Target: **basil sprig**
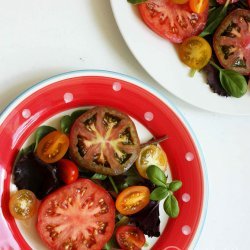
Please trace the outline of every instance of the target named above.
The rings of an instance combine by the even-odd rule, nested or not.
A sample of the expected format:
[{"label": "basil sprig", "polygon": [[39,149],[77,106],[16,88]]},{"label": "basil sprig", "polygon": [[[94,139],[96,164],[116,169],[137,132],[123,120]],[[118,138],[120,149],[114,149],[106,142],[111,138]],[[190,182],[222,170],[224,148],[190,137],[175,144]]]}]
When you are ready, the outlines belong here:
[{"label": "basil sprig", "polygon": [[238,98],[244,95],[247,91],[247,82],[244,76],[237,72],[233,70],[224,69],[220,68],[217,64],[212,61],[210,61],[210,64],[219,70],[219,75],[220,81],[222,86],[228,94],[234,97],[236,97]]},{"label": "basil sprig", "polygon": [[148,0],[127,0],[129,3],[134,4],[140,4],[145,2]]},{"label": "basil sprig", "polygon": [[213,34],[216,29],[221,22],[225,17],[227,13],[228,5],[230,1],[231,0],[227,0],[227,2],[223,5],[218,7],[212,8],[212,9],[209,13],[209,15],[206,26],[202,33],[198,36],[204,37],[210,34]]},{"label": "basil sprig", "polygon": [[147,175],[150,181],[157,186],[151,193],[150,195],[150,199],[155,201],[159,201],[165,199],[163,206],[164,209],[167,215],[172,218],[176,218],[178,216],[179,212],[179,206],[178,201],[174,195],[174,192],[180,189],[182,185],[182,182],[178,180],[175,180],[169,183],[167,183],[167,178],[163,171],[158,167],[154,165],[152,165],[147,168]]}]

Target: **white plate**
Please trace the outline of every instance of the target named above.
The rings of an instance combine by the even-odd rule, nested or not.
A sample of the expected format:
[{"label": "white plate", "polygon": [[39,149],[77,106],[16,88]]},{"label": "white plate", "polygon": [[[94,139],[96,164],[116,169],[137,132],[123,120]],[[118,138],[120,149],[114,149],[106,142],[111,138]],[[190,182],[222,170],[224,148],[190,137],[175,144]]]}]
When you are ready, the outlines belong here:
[{"label": "white plate", "polygon": [[222,97],[212,93],[209,87],[205,82],[203,75],[197,72],[193,78],[188,76],[190,69],[180,62],[180,61],[173,45],[169,42],[157,35],[146,26],[141,19],[137,10],[137,7],[130,4],[125,0],[110,0],[114,16],[121,33],[130,50],[138,61],[153,78],[166,89],[174,95],[186,102],[200,108],[214,112],[227,114],[242,115],[250,115],[250,91],[244,96],[242,98]]}]

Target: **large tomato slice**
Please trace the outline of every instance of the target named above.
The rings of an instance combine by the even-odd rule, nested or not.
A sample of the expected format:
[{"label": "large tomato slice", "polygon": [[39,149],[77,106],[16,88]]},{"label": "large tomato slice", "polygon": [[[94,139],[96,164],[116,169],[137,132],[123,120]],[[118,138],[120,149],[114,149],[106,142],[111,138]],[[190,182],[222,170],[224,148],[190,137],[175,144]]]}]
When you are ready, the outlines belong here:
[{"label": "large tomato slice", "polygon": [[71,249],[86,250],[100,250],[111,237],[114,231],[115,215],[115,206],[113,200],[106,190],[87,179],[79,179],[79,180],[69,185],[63,187],[46,197],[42,202],[39,208],[38,213],[37,230],[42,240],[47,244],[50,249],[57,250]]},{"label": "large tomato slice", "polygon": [[236,9],[227,16],[223,21],[216,31],[213,40],[213,44],[216,55],[221,64],[224,68],[234,70],[242,74],[246,75],[250,75],[250,10],[242,9]]},{"label": "large tomato slice", "polygon": [[140,150],[140,145],[139,140],[135,126],[132,120],[127,115],[109,107],[97,107],[87,111],[76,120],[71,129],[70,134],[70,153],[74,161],[80,166],[99,173],[111,175],[117,175],[124,172],[135,162]]},{"label": "large tomato slice", "polygon": [[184,4],[176,4],[171,0],[149,0],[145,3],[138,5],[139,11],[145,23],[155,32],[159,35],[175,43],[181,43],[184,39],[198,34],[204,29],[207,20],[208,8],[203,13],[199,14],[192,12],[188,2]]}]

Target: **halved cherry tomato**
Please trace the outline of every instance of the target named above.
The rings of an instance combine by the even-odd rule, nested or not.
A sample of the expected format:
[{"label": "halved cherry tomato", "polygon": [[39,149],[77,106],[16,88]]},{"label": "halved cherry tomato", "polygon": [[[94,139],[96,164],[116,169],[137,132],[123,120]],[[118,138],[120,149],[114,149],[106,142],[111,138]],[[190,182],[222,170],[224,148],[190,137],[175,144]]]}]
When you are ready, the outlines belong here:
[{"label": "halved cherry tomato", "polygon": [[192,11],[190,7],[188,2],[184,4],[177,4],[172,1],[174,0],[149,0],[144,3],[138,5],[139,11],[143,20],[147,26],[151,29],[156,33],[164,38],[169,40],[174,43],[181,43],[185,39],[192,36],[197,35],[204,29],[207,20],[208,8],[203,13],[199,14]]},{"label": "halved cherry tomato", "polygon": [[13,195],[11,197],[9,203],[9,210],[12,216],[17,219],[21,220],[25,220],[30,218],[34,215],[36,208],[37,204],[37,200],[33,192],[23,189],[18,191]]},{"label": "halved cherry tomato", "polygon": [[140,250],[144,245],[146,241],[145,236],[141,230],[134,226],[129,225],[125,226],[119,226],[116,232],[116,239],[121,249],[128,250]]},{"label": "halved cherry tomato", "polygon": [[190,0],[172,0],[173,3],[178,4],[184,4],[188,2]]},{"label": "halved cherry tomato", "polygon": [[37,223],[37,229],[40,236],[50,249],[70,249],[93,250],[102,249],[103,247],[113,234],[115,222],[115,206],[112,198],[107,191],[100,186],[87,179],[80,179],[69,185],[62,187],[46,197],[44,199],[39,207]]},{"label": "halved cherry tomato", "polygon": [[189,0],[189,3],[191,10],[195,12],[196,13],[200,14],[207,10],[208,9],[209,1],[210,0]]},{"label": "halved cherry tomato", "polygon": [[140,144],[137,132],[134,124],[128,115],[112,108],[106,107],[97,107],[87,111],[77,119],[71,128],[70,135],[70,153],[72,158],[80,167],[89,169],[94,172],[111,175],[118,175],[128,170],[135,161],[138,156],[140,148]]},{"label": "halved cherry tomato", "polygon": [[136,167],[140,175],[144,178],[148,178],[146,172],[147,168],[151,165],[155,165],[159,167],[163,172],[165,172],[168,165],[168,162],[166,154],[160,147],[152,144],[142,148],[140,152],[139,156],[136,161]]},{"label": "halved cherry tomato", "polygon": [[118,196],[116,200],[116,208],[121,214],[126,215],[130,215],[136,213],[146,207],[149,202],[150,198],[150,191],[147,187],[143,186],[132,186],[123,190]]},{"label": "halved cherry tomato", "polygon": [[58,174],[60,179],[66,184],[70,184],[77,180],[79,173],[78,169],[74,162],[71,161],[67,159],[62,159],[57,162],[58,169]]},{"label": "halved cherry tomato", "polygon": [[208,63],[210,59],[212,54],[212,50],[211,47],[207,41],[203,38],[198,36],[194,36],[187,39],[180,45],[179,52],[180,57],[181,61],[193,69],[200,69],[204,67]]},{"label": "halved cherry tomato", "polygon": [[53,163],[63,158],[63,157],[67,151],[69,146],[69,139],[66,134],[64,134],[58,131],[53,131],[42,138],[38,145],[36,152],[37,156],[43,161],[47,163]]},{"label": "halved cherry tomato", "polygon": [[250,73],[250,18],[250,10],[244,9],[237,9],[228,14],[217,29],[213,37],[213,45],[215,53],[220,63],[224,68],[234,70],[244,75],[249,75]]}]

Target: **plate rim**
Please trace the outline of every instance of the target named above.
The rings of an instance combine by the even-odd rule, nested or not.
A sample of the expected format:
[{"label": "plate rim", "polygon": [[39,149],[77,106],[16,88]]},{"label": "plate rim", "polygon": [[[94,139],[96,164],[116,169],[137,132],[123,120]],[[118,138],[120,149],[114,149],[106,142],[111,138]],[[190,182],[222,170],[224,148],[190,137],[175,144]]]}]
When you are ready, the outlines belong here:
[{"label": "plate rim", "polygon": [[201,217],[195,234],[189,246],[190,250],[191,249],[195,248],[199,239],[205,224],[208,207],[209,190],[207,169],[204,155],[200,144],[193,130],[187,120],[184,116],[178,109],[175,105],[168,97],[151,86],[147,83],[136,78],[128,75],[112,71],[93,69],[87,70],[80,70],[70,71],[55,75],[48,78],[44,80],[38,82],[27,88],[18,95],[4,108],[0,114],[0,126],[2,123],[15,106],[16,106],[21,102],[28,96],[41,88],[62,80],[67,79],[73,78],[81,76],[94,76],[111,77],[127,81],[133,84],[141,87],[154,95],[166,104],[177,116],[188,130],[189,133],[199,154],[201,165],[202,175],[203,173],[204,190]]}]

